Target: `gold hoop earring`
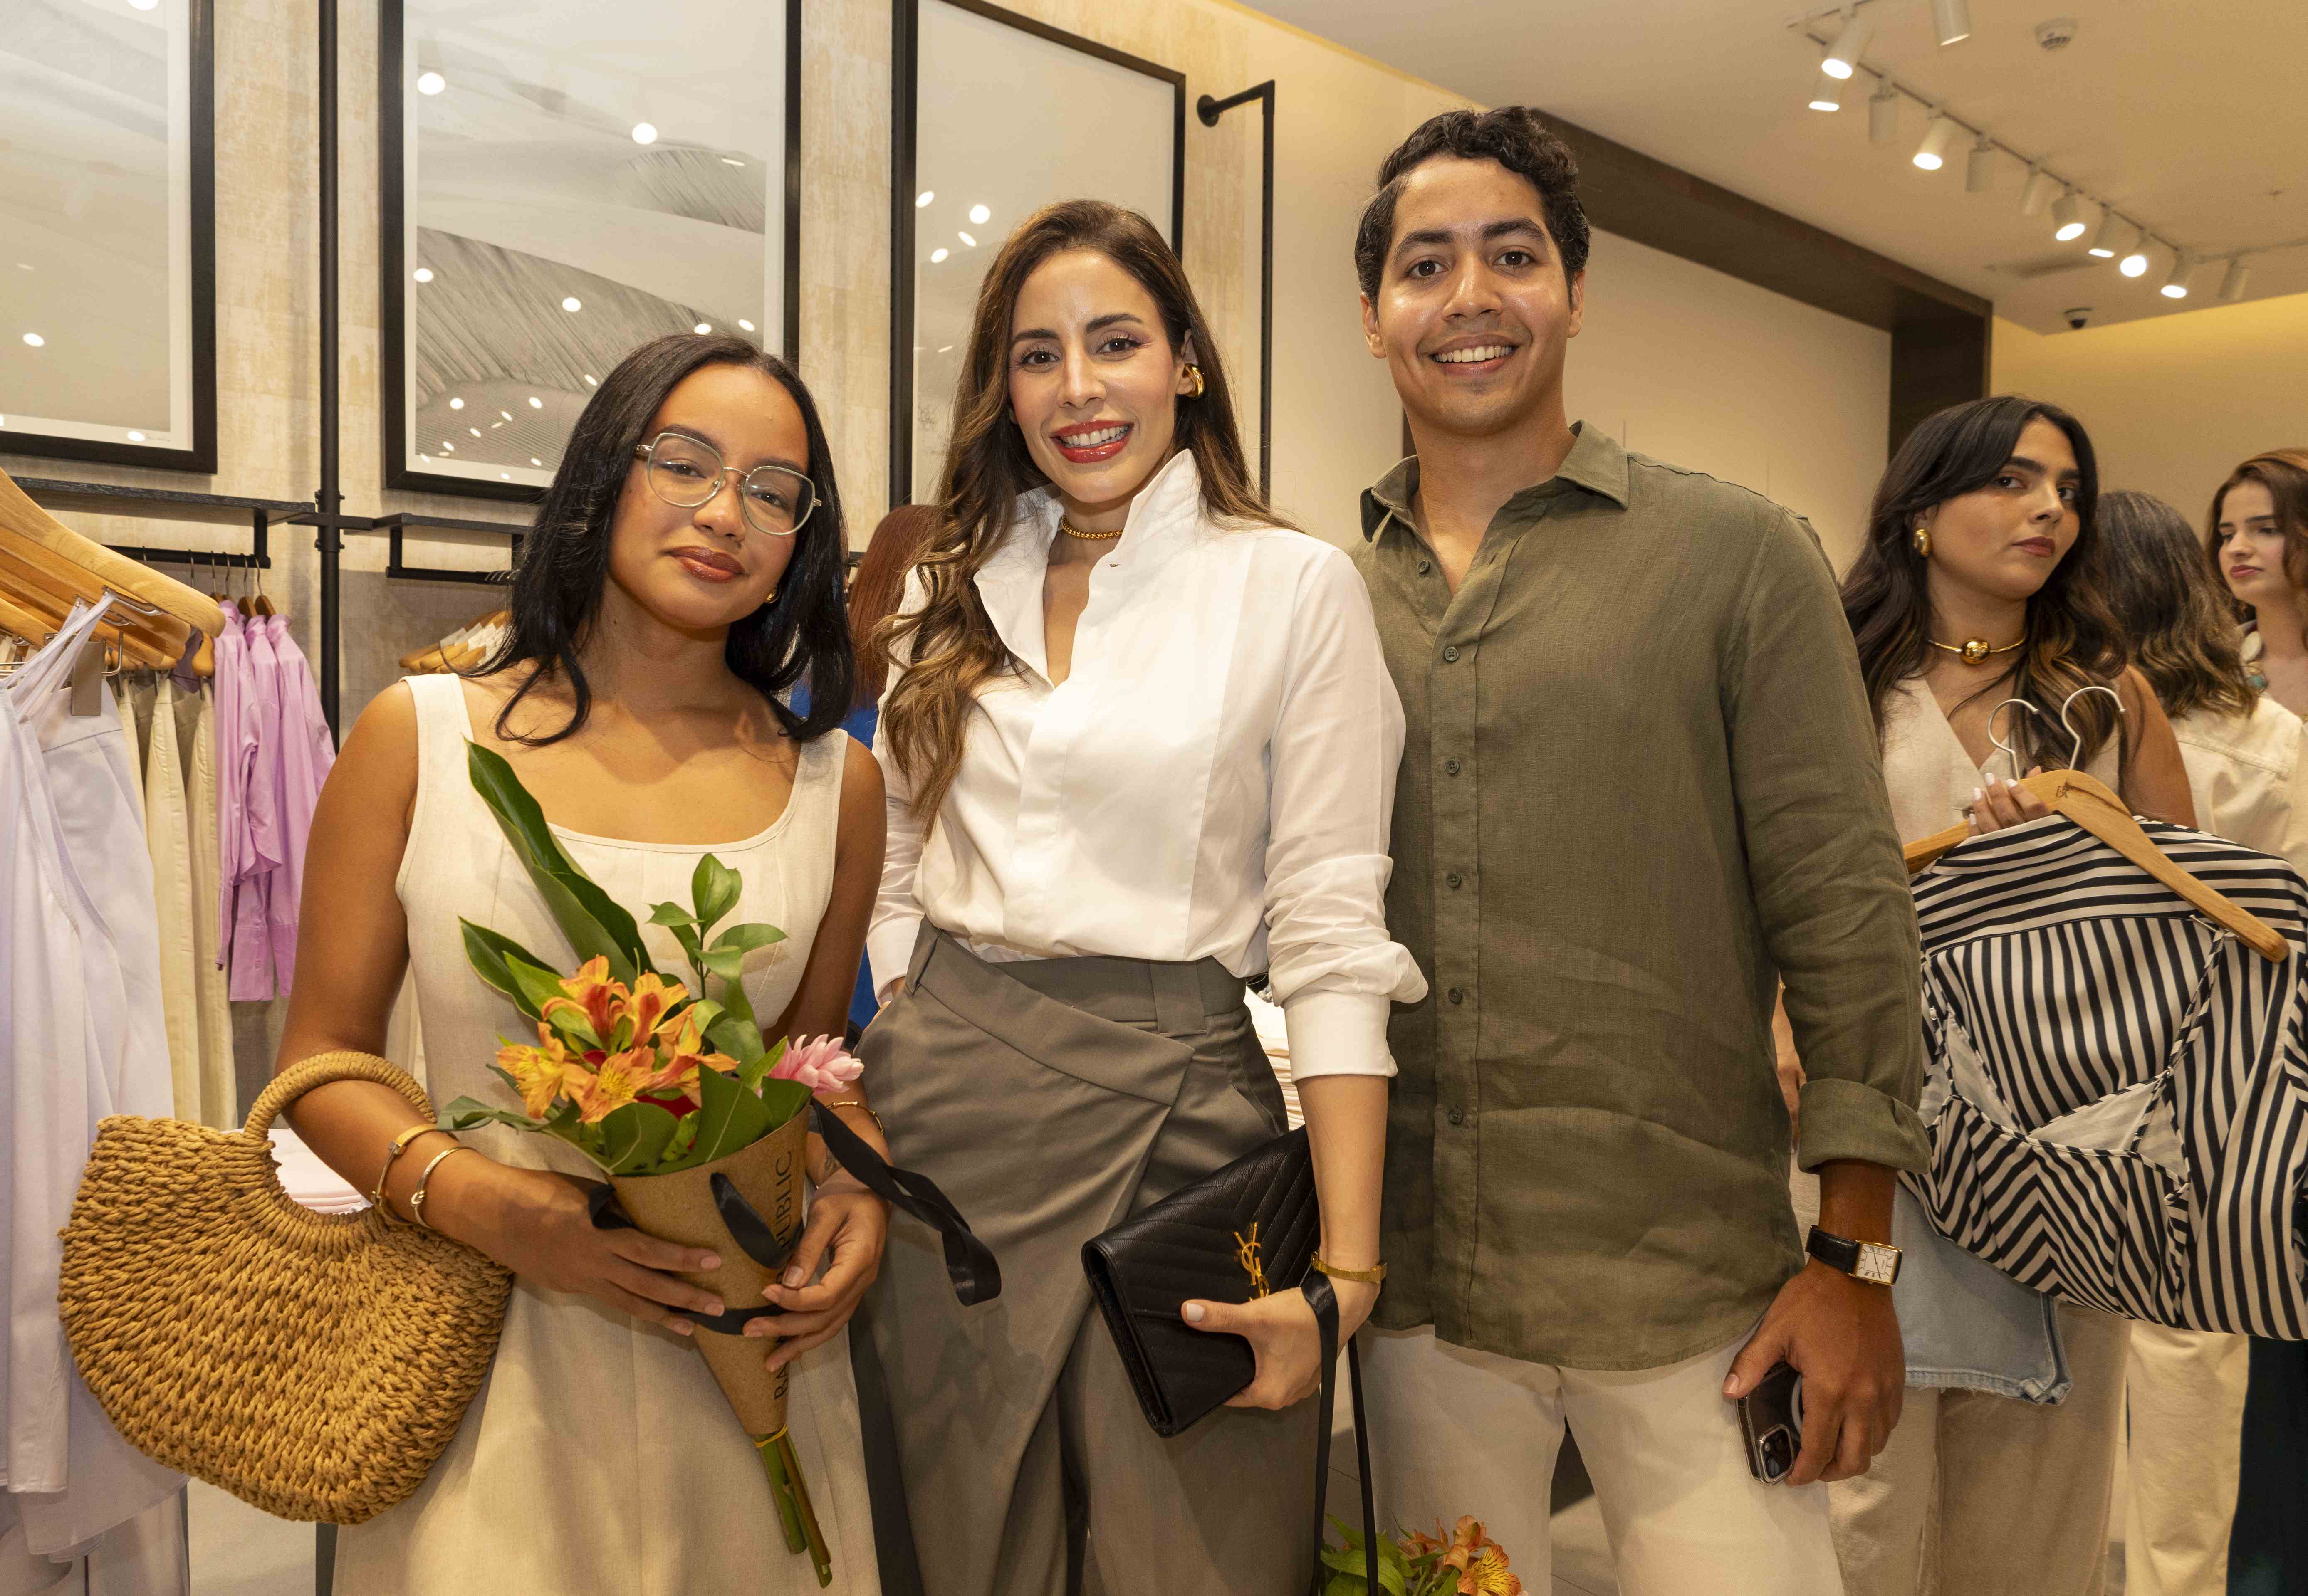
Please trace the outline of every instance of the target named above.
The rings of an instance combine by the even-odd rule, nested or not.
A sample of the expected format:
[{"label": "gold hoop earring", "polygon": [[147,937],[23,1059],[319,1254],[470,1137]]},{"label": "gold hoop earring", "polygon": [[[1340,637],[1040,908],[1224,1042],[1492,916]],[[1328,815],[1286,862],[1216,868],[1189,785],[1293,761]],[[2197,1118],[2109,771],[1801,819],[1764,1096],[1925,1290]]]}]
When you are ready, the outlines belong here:
[{"label": "gold hoop earring", "polygon": [[1189,399],[1198,399],[1204,394],[1206,384],[1200,365],[1190,363],[1184,367],[1184,374],[1191,383],[1191,387],[1185,390],[1182,397]]},{"label": "gold hoop earring", "polygon": [[1913,536],[1913,545],[1919,556],[1928,558],[1932,548],[1932,539],[1928,528],[1919,523],[1915,529]]}]

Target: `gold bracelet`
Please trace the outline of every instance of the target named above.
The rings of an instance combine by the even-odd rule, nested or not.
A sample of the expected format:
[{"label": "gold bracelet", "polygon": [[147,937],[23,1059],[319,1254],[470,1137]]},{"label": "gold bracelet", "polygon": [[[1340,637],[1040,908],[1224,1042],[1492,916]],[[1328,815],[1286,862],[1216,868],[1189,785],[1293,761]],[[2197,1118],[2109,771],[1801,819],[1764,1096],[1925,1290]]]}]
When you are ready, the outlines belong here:
[{"label": "gold bracelet", "polygon": [[864,1100],[853,1098],[836,1102],[825,1103],[821,1105],[830,1111],[851,1107],[858,1108],[866,1112],[873,1120],[886,1143],[888,1139],[888,1132],[885,1125],[877,1112],[871,1108]]},{"label": "gold bracelet", "polygon": [[369,1196],[370,1204],[383,1212],[389,1222],[396,1223],[405,1223],[391,1208],[385,1196],[385,1186],[392,1169],[399,1159],[416,1140],[440,1128],[436,1125],[420,1123],[408,1127],[394,1137],[377,1180]]},{"label": "gold bracelet", "polygon": [[423,1210],[427,1193],[427,1184],[433,1172],[444,1161],[460,1152],[479,1151],[461,1142],[432,1158],[424,1170],[410,1198],[411,1220],[419,1227],[429,1231],[435,1228],[425,1219]]},{"label": "gold bracelet", "polygon": [[1347,1269],[1329,1264],[1318,1252],[1311,1258],[1311,1267],[1331,1278],[1369,1283],[1381,1283],[1386,1278],[1387,1267],[1382,1262],[1368,1269]]}]

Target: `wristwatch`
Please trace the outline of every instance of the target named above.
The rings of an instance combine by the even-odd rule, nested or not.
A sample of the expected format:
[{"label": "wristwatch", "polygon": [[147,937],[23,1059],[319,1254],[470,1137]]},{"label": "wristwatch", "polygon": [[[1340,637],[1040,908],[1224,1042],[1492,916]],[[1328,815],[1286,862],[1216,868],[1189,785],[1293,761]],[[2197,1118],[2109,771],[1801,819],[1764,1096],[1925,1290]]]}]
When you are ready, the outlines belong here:
[{"label": "wristwatch", "polygon": [[1826,1231],[1815,1224],[1810,1231],[1806,1247],[1809,1256],[1858,1280],[1888,1287],[1895,1283],[1902,1264],[1901,1249],[1886,1244],[1859,1241]]}]

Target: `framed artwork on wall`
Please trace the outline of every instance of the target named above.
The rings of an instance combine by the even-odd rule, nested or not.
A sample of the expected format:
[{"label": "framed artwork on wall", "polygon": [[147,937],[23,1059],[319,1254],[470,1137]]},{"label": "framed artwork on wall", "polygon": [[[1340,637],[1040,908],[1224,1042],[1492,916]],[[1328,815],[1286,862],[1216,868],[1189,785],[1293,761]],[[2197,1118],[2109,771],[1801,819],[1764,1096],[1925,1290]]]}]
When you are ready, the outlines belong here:
[{"label": "framed artwork on wall", "polygon": [[213,473],[217,464],[214,236],[214,18],[211,0],[7,0],[0,5],[0,452]]},{"label": "framed artwork on wall", "polygon": [[606,373],[633,348],[668,332],[728,333],[791,356],[798,343],[801,0],[659,0],[639,9],[624,0],[515,0],[478,8],[452,0],[381,0],[381,308],[384,486],[509,500],[534,500],[550,481],[574,422]]},{"label": "framed artwork on wall", "polygon": [[[978,287],[1003,239],[1037,210],[1060,200],[1097,197],[1139,210],[1160,227],[1175,250],[1182,246],[1186,87],[1183,73],[977,0],[895,0],[893,28],[890,502],[896,505],[934,490],[950,436],[954,390]],[[1094,141],[1074,136],[1084,124],[1098,128]]]}]

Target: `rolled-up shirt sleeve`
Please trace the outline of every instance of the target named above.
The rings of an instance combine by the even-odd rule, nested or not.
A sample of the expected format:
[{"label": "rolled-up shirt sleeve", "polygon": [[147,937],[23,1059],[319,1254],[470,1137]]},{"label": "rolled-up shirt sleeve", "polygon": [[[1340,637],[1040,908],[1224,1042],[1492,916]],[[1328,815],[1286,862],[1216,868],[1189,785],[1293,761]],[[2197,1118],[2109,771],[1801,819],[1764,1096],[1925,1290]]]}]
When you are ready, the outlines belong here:
[{"label": "rolled-up shirt sleeve", "polygon": [[[883,872],[867,936],[866,951],[876,1001],[886,1002],[909,965],[925,914],[917,894],[918,873],[928,823],[913,811],[914,786],[891,751],[887,735],[886,708],[891,695],[909,663],[909,646],[902,640],[895,646],[881,704],[885,713],[877,718],[874,751],[883,773],[886,809],[886,837]],[[917,576],[909,572],[900,606],[900,614],[920,608],[925,596]]]},{"label": "rolled-up shirt sleeve", "polygon": [[1391,1004],[1421,1000],[1427,983],[1407,949],[1390,938],[1383,899],[1391,870],[1389,837],[1396,777],[1406,735],[1402,708],[1384,660],[1363,581],[1343,553],[1310,565],[1294,606],[1282,696],[1270,746],[1266,905],[1270,996],[1284,1010],[1295,1079],[1330,1074],[1392,1075],[1396,1070],[1385,1040]]}]

